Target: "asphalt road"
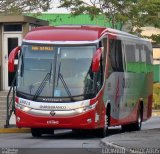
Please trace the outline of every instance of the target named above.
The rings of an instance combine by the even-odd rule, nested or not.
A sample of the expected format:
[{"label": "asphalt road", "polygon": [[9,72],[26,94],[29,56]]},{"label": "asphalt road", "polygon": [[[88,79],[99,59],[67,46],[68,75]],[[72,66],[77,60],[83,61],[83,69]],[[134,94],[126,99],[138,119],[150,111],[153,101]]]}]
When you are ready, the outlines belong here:
[{"label": "asphalt road", "polygon": [[[22,154],[20,153],[27,154],[31,153],[38,154],[44,153],[48,154],[53,153],[59,154],[64,153],[68,154],[73,153],[71,154],[77,153],[75,154],[84,153],[82,154],[88,153],[86,154],[93,153],[104,153],[103,149],[102,149],[100,144],[101,142],[101,138],[98,138],[92,134],[88,133],[81,133],[81,134],[73,132],[70,130],[55,130],[55,135],[43,135],[42,137],[38,138],[33,138],[30,133],[10,134],[0,134],[0,148],[1,148],[0,152],[4,154]],[[153,117],[149,120],[148,121],[143,123],[143,127],[142,128],[143,130],[147,130],[156,128],[160,128],[160,116],[156,116],[158,117]],[[109,133],[110,133],[109,137],[112,138],[112,136],[116,137],[114,136],[121,134],[121,130],[119,126],[115,128],[110,128]]]},{"label": "asphalt road", "polygon": [[150,120],[144,123],[141,131],[129,132],[116,134],[116,135],[109,136],[101,140],[101,142],[104,148],[103,151],[103,153],[114,153],[133,154],[160,154],[160,117],[155,117]]},{"label": "asphalt road", "polygon": [[160,116],[157,116],[153,117],[149,120],[143,123],[142,128],[142,130],[147,130],[151,129],[160,128]]}]

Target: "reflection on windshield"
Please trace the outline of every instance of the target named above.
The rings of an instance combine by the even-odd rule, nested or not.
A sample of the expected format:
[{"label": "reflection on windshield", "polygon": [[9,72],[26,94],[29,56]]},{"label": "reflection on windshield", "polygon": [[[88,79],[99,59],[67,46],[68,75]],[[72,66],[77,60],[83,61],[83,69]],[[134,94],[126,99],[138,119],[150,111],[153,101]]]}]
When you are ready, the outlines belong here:
[{"label": "reflection on windshield", "polygon": [[[65,97],[85,95],[89,94],[93,94],[94,90],[93,89],[93,74],[91,70],[91,66],[93,54],[97,48],[94,46],[86,46],[64,47],[49,47],[41,48],[42,50],[35,51],[31,45],[22,45],[22,54],[19,62],[17,83],[17,91],[32,95],[47,97]],[[50,74],[50,78],[45,81],[45,84],[42,89],[38,92],[41,86],[43,81],[48,73]],[[49,51],[44,49],[54,49]],[[23,69],[23,74],[22,72]]]},{"label": "reflection on windshield", "polygon": [[[48,96],[52,96],[53,87],[53,69],[55,61],[55,54],[54,50],[52,51],[47,51],[43,50],[39,51],[32,50],[32,46],[27,45],[23,45],[22,48],[22,55],[24,56],[21,56],[19,64],[19,70],[21,70],[22,70],[21,67],[23,66],[23,74],[19,71],[18,76],[18,80],[17,91],[32,95],[36,95],[35,94],[37,90],[44,78],[45,78],[46,74],[51,72],[50,80],[50,82],[47,82],[41,94],[42,95]],[[22,64],[21,66],[21,61],[23,61],[23,65]],[[52,68],[51,67],[52,65]]]},{"label": "reflection on windshield", "polygon": [[[80,95],[85,94],[92,93],[93,87],[93,79],[91,76],[90,70],[93,54],[94,50],[95,52],[95,47],[85,46],[81,47],[62,47],[58,53],[57,58],[57,65],[61,66],[60,67],[60,69],[58,69],[59,73],[58,71],[57,76],[60,72],[62,74],[68,88],[71,93],[72,96]],[[55,96],[56,97],[61,97],[59,96],[66,97],[68,96],[67,92],[64,87],[62,82],[59,82],[59,80],[57,80],[57,84],[55,87],[55,92],[54,90]]]},{"label": "reflection on windshield", "polygon": [[[41,83],[33,97],[33,100],[37,100],[36,99],[42,92],[48,81],[50,83],[51,76],[52,64],[51,67],[49,74],[48,72],[45,77]],[[30,92],[30,94],[31,94],[31,93]]]}]

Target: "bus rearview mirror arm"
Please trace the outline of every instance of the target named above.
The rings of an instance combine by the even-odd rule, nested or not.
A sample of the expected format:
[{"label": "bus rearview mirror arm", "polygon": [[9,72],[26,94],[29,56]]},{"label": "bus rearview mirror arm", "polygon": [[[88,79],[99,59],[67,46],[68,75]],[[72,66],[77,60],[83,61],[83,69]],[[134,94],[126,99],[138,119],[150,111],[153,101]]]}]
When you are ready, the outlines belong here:
[{"label": "bus rearview mirror arm", "polygon": [[15,48],[10,52],[8,62],[8,71],[10,72],[14,72],[15,71],[14,62],[16,56],[17,56],[19,50],[20,52],[21,47],[19,46]]},{"label": "bus rearview mirror arm", "polygon": [[98,72],[100,65],[100,61],[102,53],[102,49],[100,48],[98,48],[94,54],[93,56],[92,65],[92,72]]}]

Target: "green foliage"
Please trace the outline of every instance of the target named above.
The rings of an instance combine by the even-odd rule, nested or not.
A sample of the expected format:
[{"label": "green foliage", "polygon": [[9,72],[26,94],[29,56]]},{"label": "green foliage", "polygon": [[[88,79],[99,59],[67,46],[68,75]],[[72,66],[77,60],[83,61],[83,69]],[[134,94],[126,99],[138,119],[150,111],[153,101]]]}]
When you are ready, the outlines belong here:
[{"label": "green foliage", "polygon": [[141,37],[151,39],[154,43],[159,44],[160,44],[160,34],[155,35],[155,34],[150,35],[152,36],[146,36],[144,35]]},{"label": "green foliage", "polygon": [[156,35],[151,35],[151,37],[150,38],[155,42],[158,44],[160,44],[160,34]]},{"label": "green foliage", "polygon": [[[60,0],[61,5],[59,6],[62,7],[70,8],[73,15],[85,14],[89,14],[93,20],[96,17],[101,14],[105,15],[106,19],[106,20],[110,22],[112,26],[112,28],[116,28],[116,23],[121,23],[121,26],[125,24],[130,23],[130,28],[131,32],[136,31],[134,32],[139,32],[139,28],[144,26],[151,25],[155,27],[160,27],[160,21],[159,23],[160,13],[160,1],[158,0],[92,0],[88,1],[82,0]],[[135,26],[136,28],[138,30],[135,30]]]},{"label": "green foliage", "polygon": [[52,0],[1,0],[0,3],[0,14],[6,15],[9,14],[19,14],[31,12],[35,11],[33,12],[47,11],[49,8],[50,4]]},{"label": "green foliage", "polygon": [[132,10],[134,13],[134,9],[137,13],[138,14],[134,15],[135,20],[133,20],[133,26],[140,27],[149,26],[147,25],[152,26],[160,28],[159,17],[160,19],[159,15],[160,11],[160,1],[158,0],[139,0],[136,4]]},{"label": "green foliage", "polygon": [[157,84],[154,84],[153,89],[153,108],[158,109],[160,109],[160,84],[159,83],[155,83]]},{"label": "green foliage", "polygon": [[121,23],[121,25],[125,23],[129,18],[127,14],[128,14],[128,8],[130,8],[132,3],[131,4],[131,0],[120,1],[118,0],[91,0],[87,2],[83,0],[60,0],[61,5],[59,6],[62,7],[70,8],[73,15],[88,14],[89,14],[92,20],[96,18],[96,17],[100,15],[104,15],[107,22],[110,22],[113,28],[117,28],[117,23]]}]

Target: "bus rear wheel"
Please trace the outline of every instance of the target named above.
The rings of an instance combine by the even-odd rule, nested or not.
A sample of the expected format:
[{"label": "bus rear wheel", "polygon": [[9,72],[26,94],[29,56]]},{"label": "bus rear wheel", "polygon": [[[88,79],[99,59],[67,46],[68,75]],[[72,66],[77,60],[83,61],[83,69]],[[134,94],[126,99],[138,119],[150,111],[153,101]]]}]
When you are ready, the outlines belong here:
[{"label": "bus rear wheel", "polygon": [[122,125],[122,130],[123,132],[130,131],[137,131],[141,130],[142,123],[143,117],[143,109],[142,105],[140,105],[137,112],[137,121],[134,123],[126,125]]},{"label": "bus rear wheel", "polygon": [[137,113],[137,119],[136,123],[133,124],[133,129],[134,131],[138,131],[141,130],[142,123],[143,117],[143,110],[142,106],[140,106]]}]

